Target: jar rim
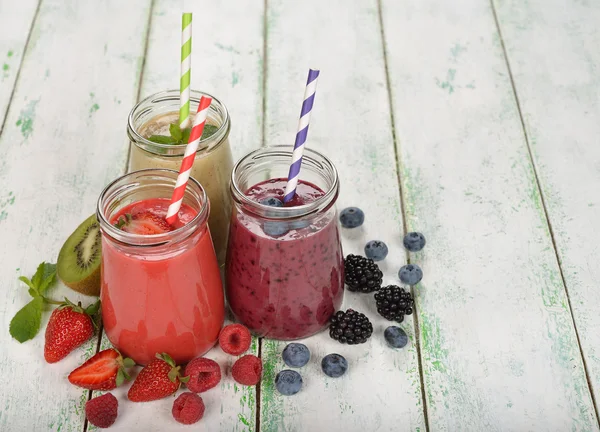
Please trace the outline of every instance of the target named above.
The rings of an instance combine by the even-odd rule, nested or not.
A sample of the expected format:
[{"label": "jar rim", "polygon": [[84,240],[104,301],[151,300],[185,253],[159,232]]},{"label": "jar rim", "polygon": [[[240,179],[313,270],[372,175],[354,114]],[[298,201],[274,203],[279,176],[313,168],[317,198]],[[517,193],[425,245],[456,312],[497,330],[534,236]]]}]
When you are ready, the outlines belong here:
[{"label": "jar rim", "polygon": [[245,191],[241,190],[236,180],[236,176],[241,168],[249,159],[253,159],[259,157],[266,157],[281,156],[289,157],[290,162],[292,161],[293,149],[288,145],[278,145],[259,148],[249,153],[236,162],[233,168],[231,176],[230,187],[234,200],[242,205],[244,209],[258,216],[264,217],[277,220],[288,220],[307,216],[330,208],[335,202],[339,193],[339,176],[336,168],[330,159],[321,153],[315,150],[304,148],[302,165],[306,162],[319,165],[324,163],[331,174],[333,178],[331,184],[322,196],[309,203],[291,207],[273,207],[262,204],[253,200],[246,195]]},{"label": "jar rim", "polygon": [[[140,144],[162,150],[168,149],[181,150],[183,156],[187,144],[162,144],[151,141],[141,135],[138,131],[134,124],[134,115],[140,108],[144,104],[154,99],[161,98],[174,98],[179,99],[180,91],[172,89],[158,92],[150,95],[137,103],[131,110],[128,116],[127,128],[132,142],[136,145]],[[212,150],[220,145],[230,129],[230,116],[227,107],[217,98],[209,93],[197,90],[190,90],[190,100],[199,103],[201,96],[207,96],[212,99],[211,108],[214,102],[218,109],[214,108],[219,112],[222,111],[223,115],[223,121],[215,133],[209,137],[200,140],[198,151]],[[216,145],[212,147],[201,144],[212,140],[219,141]]]},{"label": "jar rim", "polygon": [[[159,246],[184,240],[194,233],[201,225],[207,223],[210,207],[206,192],[200,183],[192,177],[189,178],[184,194],[198,195],[199,199],[196,199],[200,207],[193,219],[181,227],[165,233],[149,235],[134,234],[116,228],[105,215],[106,205],[106,200],[114,200],[121,193],[128,191],[136,183],[126,182],[129,178],[149,176],[160,176],[164,179],[172,180],[174,188],[179,172],[168,169],[159,169],[151,168],[129,172],[117,178],[107,185],[101,193],[97,202],[96,214],[102,233],[107,235],[112,239],[128,246],[137,246],[146,247]],[[124,184],[118,188],[119,183]]]}]

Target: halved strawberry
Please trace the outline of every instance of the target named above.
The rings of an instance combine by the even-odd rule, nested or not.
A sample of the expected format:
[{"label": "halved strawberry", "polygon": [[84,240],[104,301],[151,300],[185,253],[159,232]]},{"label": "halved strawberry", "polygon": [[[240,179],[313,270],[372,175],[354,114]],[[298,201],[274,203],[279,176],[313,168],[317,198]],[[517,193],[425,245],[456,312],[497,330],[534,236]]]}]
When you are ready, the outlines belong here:
[{"label": "halved strawberry", "polygon": [[70,373],[68,378],[71,383],[80,387],[93,390],[110,390],[122,384],[125,380],[129,380],[130,378],[125,369],[131,367],[135,364],[134,361],[128,358],[123,359],[120,353],[114,349],[107,349],[98,353]]},{"label": "halved strawberry", "polygon": [[164,217],[159,216],[148,211],[132,214],[127,214],[120,216],[115,225],[118,228],[129,233],[144,235],[151,235],[160,234],[171,231],[173,229],[169,224]]}]

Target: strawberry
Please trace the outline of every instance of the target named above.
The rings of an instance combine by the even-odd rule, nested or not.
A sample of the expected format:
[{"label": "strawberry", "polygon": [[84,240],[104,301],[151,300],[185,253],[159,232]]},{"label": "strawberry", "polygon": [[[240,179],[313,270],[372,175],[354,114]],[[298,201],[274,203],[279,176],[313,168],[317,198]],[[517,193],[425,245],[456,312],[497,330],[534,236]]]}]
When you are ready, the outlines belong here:
[{"label": "strawberry", "polygon": [[144,211],[130,215],[132,214],[127,214],[120,216],[115,224],[116,227],[126,232],[141,235],[149,235],[160,234],[171,231],[172,227],[168,223],[165,218],[148,211]]},{"label": "strawberry", "polygon": [[65,298],[65,302],[52,312],[46,329],[45,338],[44,354],[45,360],[49,363],[54,363],[66,357],[69,353],[92,337],[94,333],[94,323],[91,318],[98,310],[100,303],[99,301],[84,310],[79,302],[76,306]]},{"label": "strawberry", "polygon": [[128,392],[128,399],[135,402],[142,402],[160,399],[169,396],[177,391],[181,382],[187,382],[190,377],[182,377],[180,373],[180,366],[177,366],[171,357],[167,353],[156,354],[156,358],[151,361],[148,365],[141,370]]},{"label": "strawberry", "polygon": [[123,359],[120,353],[114,349],[106,349],[96,354],[69,374],[68,379],[74,385],[88,389],[95,390],[110,390],[115,388],[131,378],[124,369],[131,367],[135,364],[134,361],[128,358]]}]

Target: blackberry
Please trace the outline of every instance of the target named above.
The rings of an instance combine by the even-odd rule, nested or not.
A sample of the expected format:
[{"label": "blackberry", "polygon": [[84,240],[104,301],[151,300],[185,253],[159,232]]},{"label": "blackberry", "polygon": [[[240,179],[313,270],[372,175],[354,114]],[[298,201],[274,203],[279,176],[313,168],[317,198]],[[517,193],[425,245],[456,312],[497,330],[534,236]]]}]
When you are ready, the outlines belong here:
[{"label": "blackberry", "polygon": [[372,323],[369,320],[364,314],[349,309],[345,312],[339,311],[331,318],[330,333],[331,337],[341,343],[346,343],[350,345],[364,343],[372,335],[373,329]]},{"label": "blackberry", "polygon": [[413,311],[414,301],[410,293],[403,288],[393,285],[384,287],[375,294],[375,297],[378,313],[388,320],[395,321],[399,323],[403,322],[405,315],[411,315]]},{"label": "blackberry", "polygon": [[349,254],[344,261],[345,267],[345,282],[349,290],[355,292],[369,293],[378,290],[381,286],[383,274],[376,263],[371,259],[356,255]]}]

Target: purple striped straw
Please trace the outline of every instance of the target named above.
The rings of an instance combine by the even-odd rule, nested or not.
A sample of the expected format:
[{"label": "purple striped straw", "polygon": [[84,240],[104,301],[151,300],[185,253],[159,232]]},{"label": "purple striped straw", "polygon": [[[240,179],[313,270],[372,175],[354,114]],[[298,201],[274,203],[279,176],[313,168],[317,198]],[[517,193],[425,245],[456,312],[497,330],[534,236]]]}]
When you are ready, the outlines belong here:
[{"label": "purple striped straw", "polygon": [[299,174],[302,162],[302,158],[304,147],[307,137],[309,123],[315,95],[318,78],[319,74],[319,70],[308,69],[309,71],[298,127],[298,131],[296,135],[293,153],[284,198],[284,203],[292,200],[295,194],[299,178]]}]

